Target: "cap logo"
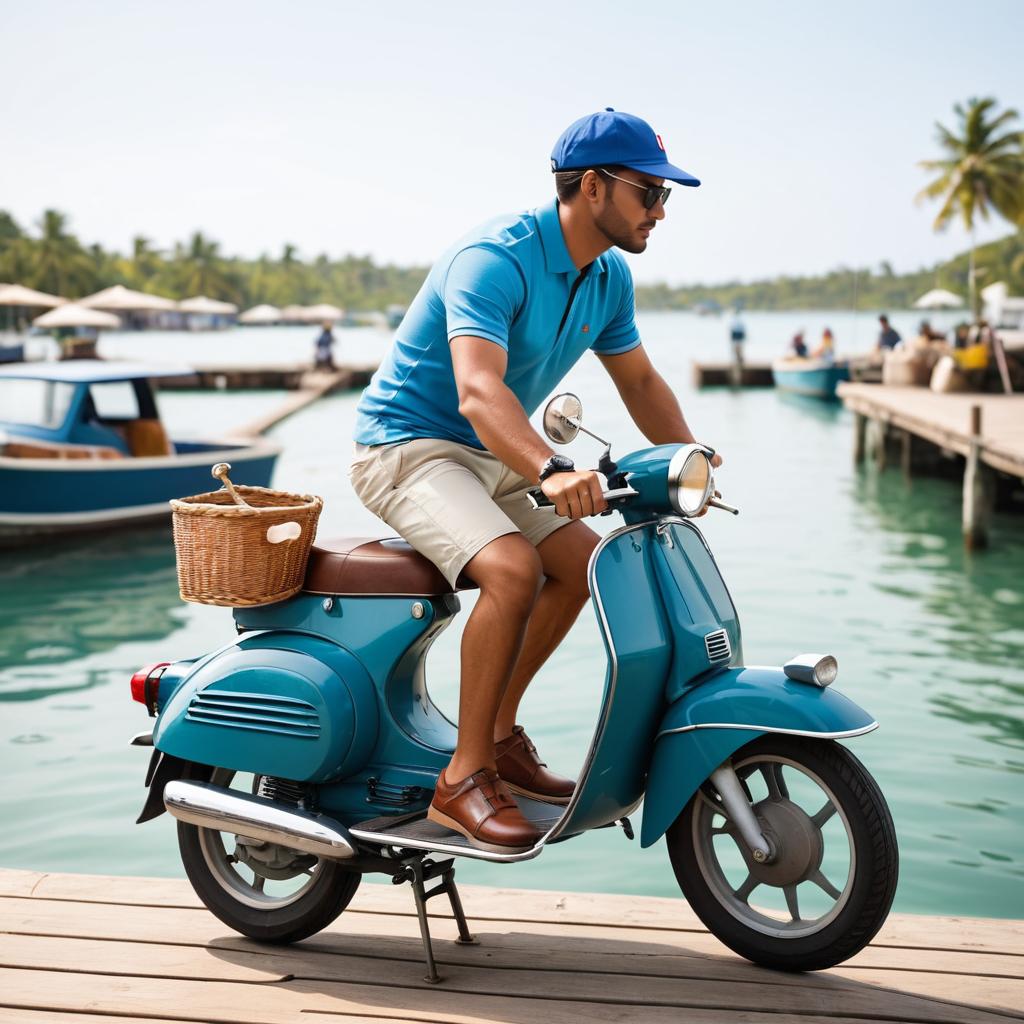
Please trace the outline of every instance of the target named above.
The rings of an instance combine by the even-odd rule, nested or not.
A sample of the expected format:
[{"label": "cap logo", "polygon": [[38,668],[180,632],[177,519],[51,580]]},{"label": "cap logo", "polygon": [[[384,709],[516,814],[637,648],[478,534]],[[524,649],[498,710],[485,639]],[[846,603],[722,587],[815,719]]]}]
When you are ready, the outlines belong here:
[{"label": "cap logo", "polygon": [[586,334],[589,333],[590,328],[588,324],[584,324],[582,328],[582,333]]},{"label": "cap logo", "polygon": [[662,138],[659,133],[655,135],[658,146],[660,150],[665,151],[665,147]]}]

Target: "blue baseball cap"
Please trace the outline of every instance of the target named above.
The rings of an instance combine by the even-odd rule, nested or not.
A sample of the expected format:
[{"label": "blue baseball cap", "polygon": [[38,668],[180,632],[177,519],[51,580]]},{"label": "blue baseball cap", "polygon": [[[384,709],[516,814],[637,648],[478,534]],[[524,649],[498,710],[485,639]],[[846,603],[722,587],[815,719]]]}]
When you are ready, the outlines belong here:
[{"label": "blue baseball cap", "polygon": [[673,181],[685,186],[700,186],[700,180],[668,161],[666,151],[660,135],[656,134],[650,125],[640,118],[608,107],[603,111],[583,117],[571,124],[559,138],[551,154],[551,167],[553,172],[588,169],[611,165],[621,166]]}]

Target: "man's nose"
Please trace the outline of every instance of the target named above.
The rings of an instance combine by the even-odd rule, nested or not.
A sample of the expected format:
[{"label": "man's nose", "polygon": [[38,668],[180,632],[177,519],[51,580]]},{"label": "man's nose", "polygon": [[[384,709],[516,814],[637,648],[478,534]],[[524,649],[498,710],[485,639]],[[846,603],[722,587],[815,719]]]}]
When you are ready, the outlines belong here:
[{"label": "man's nose", "polygon": [[660,198],[649,211],[651,217],[657,221],[664,220],[666,213],[664,204]]}]

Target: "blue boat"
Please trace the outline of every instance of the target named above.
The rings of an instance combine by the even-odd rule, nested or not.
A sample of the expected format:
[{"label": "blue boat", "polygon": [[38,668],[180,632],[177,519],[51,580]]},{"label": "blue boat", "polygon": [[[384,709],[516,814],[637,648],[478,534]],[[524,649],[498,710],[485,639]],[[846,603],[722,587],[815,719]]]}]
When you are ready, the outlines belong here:
[{"label": "blue boat", "polygon": [[150,380],[192,373],[189,367],[85,359],[0,366],[0,542],[8,543],[21,538],[121,526],[170,517],[169,499],[212,490],[210,467],[217,462],[231,462],[234,482],[267,487],[281,448],[263,439],[169,439],[160,421]]},{"label": "blue boat", "polygon": [[772,371],[775,385],[778,389],[828,400],[835,399],[837,383],[851,379],[849,364],[846,360],[838,361],[801,357],[788,357],[774,361]]}]

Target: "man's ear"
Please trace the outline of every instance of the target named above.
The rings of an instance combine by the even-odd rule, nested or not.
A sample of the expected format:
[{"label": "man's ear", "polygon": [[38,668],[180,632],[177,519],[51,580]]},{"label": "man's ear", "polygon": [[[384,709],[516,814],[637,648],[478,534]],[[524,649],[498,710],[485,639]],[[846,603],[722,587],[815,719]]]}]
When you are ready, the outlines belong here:
[{"label": "man's ear", "polygon": [[600,175],[595,170],[588,170],[581,179],[580,190],[582,195],[587,199],[593,201],[601,197],[601,191],[605,185]]}]

